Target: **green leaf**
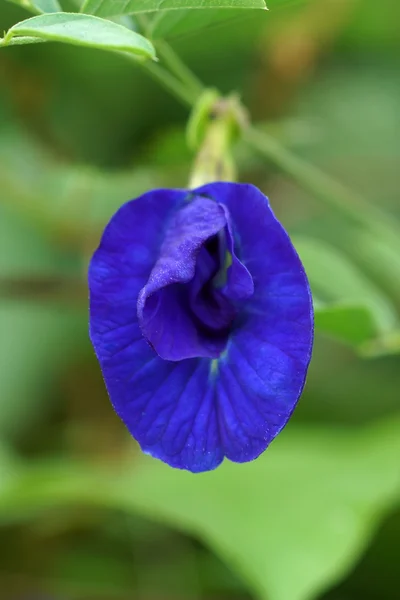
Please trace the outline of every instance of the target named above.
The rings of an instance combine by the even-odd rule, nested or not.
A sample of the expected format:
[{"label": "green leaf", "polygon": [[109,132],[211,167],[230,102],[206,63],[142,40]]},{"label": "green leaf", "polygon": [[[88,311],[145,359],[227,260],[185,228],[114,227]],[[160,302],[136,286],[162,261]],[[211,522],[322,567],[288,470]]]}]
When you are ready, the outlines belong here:
[{"label": "green leaf", "polygon": [[[2,333],[0,337],[0,436],[13,436],[18,435],[43,417],[46,405],[50,398],[46,392],[53,379],[68,362],[71,349],[86,348],[87,330],[87,316],[85,310],[76,310],[40,302],[26,301],[21,293],[15,298],[6,298],[2,292],[0,298],[0,329]],[[63,256],[29,227],[0,205],[0,291],[3,292],[3,282],[30,279],[41,281],[43,277],[52,280],[66,273]]]},{"label": "green leaf", "polygon": [[364,342],[360,349],[361,355],[368,358],[373,358],[390,355],[396,355],[400,354],[400,329],[395,329],[387,334],[376,339]]},{"label": "green leaf", "polygon": [[[171,38],[188,34],[205,29],[209,30],[215,27],[223,27],[227,28],[232,25],[243,21],[243,19],[258,18],[260,17],[252,11],[244,13],[242,9],[238,9],[232,6],[229,12],[222,8],[204,9],[200,11],[196,11],[185,9],[174,11],[167,11],[161,10],[155,15],[149,29],[152,38]],[[267,0],[266,4],[270,10],[271,15],[275,14],[276,10],[285,8],[285,7],[308,2],[310,0]]]},{"label": "green leaf", "polygon": [[59,0],[33,0],[32,4],[37,7],[40,12],[44,13],[61,12],[61,7],[58,1]]},{"label": "green leaf", "polygon": [[9,1],[35,13],[39,14],[48,13],[60,12],[62,9],[58,1],[59,0],[9,0]]},{"label": "green leaf", "polygon": [[34,17],[18,23],[8,30],[4,38],[0,40],[0,45],[8,45],[22,37],[32,37],[44,41],[51,41],[62,42],[70,44],[128,53],[138,58],[155,58],[155,51],[153,46],[147,39],[133,31],[111,21],[88,15],[69,13],[52,13]]},{"label": "green leaf", "polygon": [[365,271],[371,275],[397,302],[400,300],[400,256],[396,248],[389,244],[383,236],[379,238],[372,235],[368,232],[360,231],[354,231],[343,241],[346,247],[362,265]]},{"label": "green leaf", "polygon": [[206,542],[223,558],[240,572],[258,597],[279,600],[308,600],[315,597],[349,570],[365,547],[382,513],[400,499],[398,460],[400,449],[400,421],[364,432],[293,427],[279,438],[263,456],[251,463],[238,465],[227,462],[215,472],[194,477],[190,474],[176,471],[151,459],[143,459],[144,468],[134,473],[130,481],[126,477],[115,493],[127,506],[192,532]]},{"label": "green leaf", "polygon": [[4,519],[23,519],[35,512],[69,504],[83,503],[138,513],[193,534],[202,540],[247,581],[249,590],[259,598],[279,600],[311,600],[340,579],[350,570],[366,547],[380,520],[400,499],[398,459],[400,451],[400,420],[392,417],[389,422],[364,429],[339,429],[316,427],[289,427],[259,459],[243,465],[226,462],[214,472],[196,475],[173,469],[149,457],[135,455],[130,466],[126,461],[119,473],[63,462],[32,466],[6,493],[0,494],[0,517]]},{"label": "green leaf", "polygon": [[168,181],[159,178],[158,172],[151,169],[139,168],[124,171],[106,172],[94,168],[59,163],[40,146],[22,132],[9,119],[9,128],[0,128],[0,175],[1,203],[27,219],[42,230],[48,232],[52,239],[57,239],[70,244],[81,244],[82,240],[92,236],[93,242],[97,243],[99,234],[111,216],[124,202],[143,193],[152,187],[168,185]]},{"label": "green leaf", "polygon": [[[388,298],[345,256],[336,249],[319,240],[295,237],[293,241],[306,270],[313,293],[324,302],[335,304],[349,304],[367,308],[377,329],[381,332],[386,332],[392,329],[397,319],[396,311]],[[338,328],[343,328],[343,323]]]},{"label": "green leaf", "polygon": [[96,15],[104,18],[117,16],[123,14],[131,14],[147,12],[165,11],[183,9],[205,9],[209,8],[216,9],[220,8],[229,9],[265,9],[266,7],[264,0],[86,0],[82,8],[83,13]]},{"label": "green leaf", "polygon": [[8,487],[18,475],[18,469],[19,465],[17,460],[8,447],[1,440],[0,447],[0,497],[8,488]]},{"label": "green leaf", "polygon": [[375,321],[371,312],[366,306],[356,306],[335,304],[330,306],[318,306],[315,310],[315,327],[321,332],[336,338],[341,341],[353,345],[358,346],[371,340],[377,337],[379,333],[377,329]]},{"label": "green leaf", "polygon": [[224,9],[206,9],[201,11],[186,10],[172,11],[161,11],[155,15],[149,28],[149,33],[153,39],[172,38],[178,36],[185,35],[200,30],[213,28],[222,25],[228,27],[230,24],[235,23],[240,19],[254,17],[254,13],[245,13],[240,9],[233,9],[228,12]]}]

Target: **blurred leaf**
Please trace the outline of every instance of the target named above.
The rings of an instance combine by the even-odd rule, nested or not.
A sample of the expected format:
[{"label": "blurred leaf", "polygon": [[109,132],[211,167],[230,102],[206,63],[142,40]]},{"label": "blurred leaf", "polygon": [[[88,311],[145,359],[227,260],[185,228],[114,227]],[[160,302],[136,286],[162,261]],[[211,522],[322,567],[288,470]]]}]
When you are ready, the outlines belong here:
[{"label": "blurred leaf", "polygon": [[400,419],[392,419],[388,422],[363,429],[337,429],[317,427],[289,427],[261,458],[242,465],[226,462],[214,472],[196,475],[173,469],[149,457],[136,457],[132,468],[119,462],[120,474],[114,469],[107,471],[66,463],[37,464],[28,470],[11,489],[0,495],[0,515],[2,519],[23,519],[37,512],[69,503],[85,503],[140,513],[198,536],[247,580],[249,588],[260,598],[279,600],[310,600],[344,576],[356,562],[386,512],[400,500],[400,475],[398,464],[400,449]]},{"label": "blurred leaf", "polygon": [[69,310],[64,307],[56,308],[29,302],[6,302],[0,301],[0,327],[3,335],[0,344],[0,434],[14,437],[33,428],[35,423],[40,423],[48,413],[51,390],[56,383],[56,378],[72,358],[71,351],[76,353],[86,347],[87,319],[84,311]]},{"label": "blurred leaf", "polygon": [[[42,419],[48,399],[49,388],[55,383],[55,379],[71,358],[71,349],[76,353],[86,348],[87,328],[86,310],[69,309],[64,306],[58,306],[28,302],[22,296],[16,299],[6,300],[0,297],[0,415],[0,435],[14,436],[30,428]],[[11,276],[15,278],[29,276],[36,277],[46,273],[59,276],[65,269],[62,258],[32,230],[2,208],[0,222],[0,280]]]},{"label": "blurred leaf", "polygon": [[361,352],[363,356],[373,358],[394,354],[395,355],[400,354],[400,329],[397,329],[377,339],[368,341],[361,346]]},{"label": "blurred leaf", "polygon": [[[255,18],[260,19],[260,16],[249,12],[244,13],[242,9],[238,9],[233,6],[229,12],[221,8],[215,8],[211,10],[205,6],[203,10],[194,12],[186,7],[176,11],[168,11],[160,10],[154,17],[149,29],[151,36],[155,38],[176,37],[204,29],[208,30],[218,26],[223,26],[226,28],[233,24],[242,23],[244,19]],[[270,12],[271,16],[275,15],[277,10],[307,3],[311,0],[267,0],[266,5]],[[265,25],[269,16],[265,14]]]},{"label": "blurred leaf", "polygon": [[7,0],[26,9],[39,14],[46,13],[60,12],[62,10],[58,0]]},{"label": "blurred leaf", "polygon": [[400,585],[400,574],[398,566],[398,554],[400,535],[400,510],[395,510],[383,523],[366,554],[347,579],[341,584],[333,588],[322,600],[398,600],[398,592]]},{"label": "blurred leaf", "polygon": [[19,476],[19,464],[16,458],[12,453],[10,449],[1,440],[0,443],[0,497],[8,487],[15,477]]},{"label": "blurred leaf", "polygon": [[233,9],[237,8],[244,9],[248,8],[255,9],[265,9],[266,6],[264,0],[86,0],[82,8],[82,13],[97,15],[104,18],[111,17],[123,14],[132,14],[146,12],[165,11],[181,9],[195,9],[216,8]]},{"label": "blurred leaf", "polygon": [[33,2],[32,2],[42,13],[61,12],[61,7],[58,1],[59,0],[33,0]]},{"label": "blurred leaf", "polygon": [[247,465],[235,465],[228,462],[214,472],[197,477],[173,470],[151,459],[143,459],[143,469],[134,473],[130,485],[125,478],[122,493],[127,505],[193,532],[205,540],[222,556],[239,570],[259,597],[277,600],[300,600],[312,598],[347,572],[365,547],[383,512],[400,499],[400,476],[398,465],[400,446],[400,421],[372,428],[368,432],[321,429],[291,429],[280,437],[262,457]]},{"label": "blurred leaf", "polygon": [[361,49],[367,53],[374,52],[378,54],[387,49],[392,53],[398,49],[400,44],[400,38],[398,24],[400,17],[400,6],[397,0],[380,0],[378,12],[376,9],[376,0],[363,0],[357,3],[352,22],[345,32],[343,41],[347,48],[349,44],[351,48],[357,51]]},{"label": "blurred leaf", "polygon": [[375,322],[370,310],[364,306],[354,306],[336,304],[332,306],[323,306],[315,309],[315,326],[319,331],[335,337],[341,341],[358,346],[377,337],[378,333]]},{"label": "blurred leaf", "polygon": [[400,156],[398,140],[400,135],[400,120],[398,116],[398,106],[400,102],[400,81],[397,75],[400,66],[397,60],[384,61],[380,58],[374,63],[365,62],[337,64],[321,70],[312,86],[308,86],[302,91],[297,111],[299,121],[308,132],[314,131],[313,143],[305,147],[302,152],[303,156],[339,178],[352,188],[356,189],[376,203],[378,199],[383,208],[388,200],[396,207],[398,203],[398,167]]},{"label": "blurred leaf", "polygon": [[362,265],[365,271],[367,272],[399,303],[400,299],[400,254],[383,238],[378,238],[364,231],[354,231],[351,236],[345,238],[344,243],[347,249]]},{"label": "blurred leaf", "polygon": [[[395,310],[390,301],[358,268],[336,249],[319,240],[296,237],[293,241],[306,270],[312,290],[319,298],[327,303],[334,303],[349,304],[367,308],[376,327],[382,332],[391,330],[397,319]],[[342,330],[343,323],[337,326]],[[333,314],[330,318],[332,324]]]},{"label": "blurred leaf", "polygon": [[134,571],[132,567],[132,561],[121,560],[121,556],[113,556],[113,547],[107,554],[103,548],[98,548],[94,545],[88,548],[81,542],[76,548],[64,550],[56,556],[52,569],[53,587],[55,579],[57,592],[66,597],[73,597],[82,598],[83,594],[94,597],[98,600],[102,599],[128,597],[134,588]]},{"label": "blurred leaf", "polygon": [[175,37],[198,30],[207,29],[220,25],[228,26],[233,23],[251,16],[250,13],[244,13],[242,9],[233,9],[228,12],[226,9],[205,9],[200,11],[196,11],[183,9],[178,11],[161,11],[155,15],[149,29],[149,33],[152,38],[168,38]]},{"label": "blurred leaf", "polygon": [[36,38],[42,41],[54,41],[68,43],[76,45],[128,53],[140,58],[155,58],[155,51],[152,45],[147,39],[133,31],[111,21],[88,15],[69,13],[48,13],[50,14],[39,15],[18,23],[9,29],[4,38],[0,40],[1,45],[11,45],[14,41],[18,44],[18,38]]},{"label": "blurred leaf", "polygon": [[152,169],[137,168],[133,171],[124,171],[108,173],[94,168],[58,163],[47,154],[42,147],[20,132],[13,125],[8,128],[2,128],[0,135],[0,184],[2,195],[0,203],[8,205],[13,210],[30,219],[30,221],[46,231],[53,237],[58,236],[58,241],[65,242],[83,240],[89,241],[92,234],[96,243],[100,232],[110,217],[123,203],[160,184],[156,174]]}]

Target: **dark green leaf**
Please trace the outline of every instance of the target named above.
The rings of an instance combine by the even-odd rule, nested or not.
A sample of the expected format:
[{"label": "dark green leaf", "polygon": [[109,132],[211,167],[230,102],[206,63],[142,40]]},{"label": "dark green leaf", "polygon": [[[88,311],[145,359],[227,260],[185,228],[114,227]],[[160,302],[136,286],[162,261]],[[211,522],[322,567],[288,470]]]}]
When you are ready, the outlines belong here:
[{"label": "dark green leaf", "polygon": [[[233,7],[228,13],[225,9],[217,8],[210,9],[206,8],[200,11],[196,11],[185,9],[174,11],[159,11],[155,16],[151,24],[150,29],[151,36],[155,38],[171,38],[189,34],[197,31],[206,29],[209,30],[215,27],[228,27],[236,24],[244,19],[260,18],[252,12],[243,13],[243,10]],[[306,3],[310,0],[270,0],[266,2],[272,16],[277,10],[289,6]]]},{"label": "dark green leaf", "polygon": [[62,10],[58,0],[8,0],[30,11],[38,14],[59,12]]},{"label": "dark green leaf", "polygon": [[395,355],[400,354],[400,329],[396,329],[391,332],[377,339],[368,341],[360,347],[361,353],[364,357],[374,358],[380,356]]},{"label": "dark green leaf", "polygon": [[44,391],[51,384],[56,372],[67,364],[71,348],[84,347],[87,336],[87,319],[85,310],[74,310],[24,299],[29,292],[29,286],[19,286],[24,290],[11,298],[5,297],[4,290],[6,281],[42,281],[43,277],[52,281],[66,273],[61,264],[61,257],[56,250],[43,240],[36,232],[7,211],[1,205],[0,218],[0,329],[2,333],[0,337],[0,435],[14,436],[32,426],[35,421],[40,419],[48,398]]},{"label": "dark green leaf", "polygon": [[365,432],[293,427],[279,438],[263,456],[249,464],[239,465],[227,462],[215,472],[194,477],[190,474],[177,471],[151,459],[143,459],[144,468],[133,473],[130,481],[125,476],[115,494],[129,507],[192,532],[199,536],[242,574],[258,597],[279,600],[306,600],[317,597],[321,591],[348,571],[368,542],[380,516],[400,498],[398,459],[400,449],[399,420],[382,426],[376,426]]},{"label": "dark green leaf", "polygon": [[59,164],[43,148],[21,132],[15,125],[10,124],[9,128],[2,128],[0,132],[0,187],[2,191],[1,204],[6,204],[14,211],[40,226],[41,230],[47,231],[53,239],[56,235],[60,240],[71,243],[93,236],[93,242],[97,243],[100,232],[115,210],[128,200],[161,183],[156,172],[150,169],[140,168],[118,172],[108,173],[97,169],[74,165]]},{"label": "dark green leaf", "polygon": [[352,345],[358,346],[377,337],[379,333],[377,329],[376,324],[370,310],[365,306],[336,305],[318,307],[315,310],[315,325],[318,331],[325,333],[342,341]]},{"label": "dark green leaf", "polygon": [[224,9],[207,9],[200,11],[187,10],[171,11],[161,11],[155,15],[149,29],[152,38],[171,38],[176,37],[200,30],[211,29],[215,27],[222,26],[228,27],[240,19],[255,17],[254,13],[245,13],[240,9],[233,9],[228,12]]},{"label": "dark green leaf", "polygon": [[[396,312],[389,299],[345,256],[329,245],[318,240],[307,238],[295,238],[294,243],[306,270],[313,291],[320,299],[328,304],[348,304],[368,309],[371,315],[371,319],[379,331],[383,332],[391,330],[397,319]],[[339,329],[343,329],[343,323],[338,325]],[[330,319],[332,325],[333,314]]]},{"label": "dark green leaf", "polygon": [[86,0],[82,8],[82,12],[89,14],[97,15],[105,18],[125,14],[132,14],[146,12],[155,12],[160,10],[165,11],[183,9],[205,9],[209,8],[216,9],[220,8],[229,9],[265,9],[266,7],[264,0],[126,0]]},{"label": "dark green leaf", "polygon": [[126,462],[120,474],[68,463],[38,465],[21,476],[12,488],[0,494],[0,516],[4,519],[24,519],[36,510],[40,511],[70,503],[84,503],[143,514],[198,536],[239,573],[243,576],[250,590],[260,598],[279,600],[311,600],[347,573],[358,559],[383,516],[400,498],[398,459],[400,448],[400,421],[393,418],[389,421],[364,430],[303,427],[291,427],[274,442],[264,455],[253,462],[241,465],[227,462],[213,472],[197,475],[175,470],[153,459],[136,455],[130,468]]},{"label": "dark green leaf", "polygon": [[120,52],[125,52],[140,58],[155,58],[155,51],[152,45],[147,39],[133,31],[111,21],[88,15],[71,13],[51,13],[30,18],[13,26],[0,41],[0,45],[7,45],[18,42],[18,38],[36,38],[42,41],[53,41]]}]

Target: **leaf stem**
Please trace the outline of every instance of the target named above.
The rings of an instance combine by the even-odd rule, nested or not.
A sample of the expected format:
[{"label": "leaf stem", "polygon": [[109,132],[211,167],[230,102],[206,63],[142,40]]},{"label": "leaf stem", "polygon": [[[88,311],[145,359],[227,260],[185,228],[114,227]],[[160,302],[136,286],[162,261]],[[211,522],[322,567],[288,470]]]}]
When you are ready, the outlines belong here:
[{"label": "leaf stem", "polygon": [[[270,160],[283,172],[289,176],[303,188],[317,197],[337,213],[342,215],[352,222],[365,228],[384,238],[396,249],[400,249],[400,231],[393,219],[375,205],[365,201],[363,197],[352,191],[316,167],[310,164],[293,154],[272,137],[252,127],[245,127],[242,133],[244,141],[254,150]],[[162,67],[149,61],[142,65],[153,78],[157,80],[185,105],[191,107],[195,104],[203,88],[197,78],[165,42],[159,42],[158,49],[164,56],[164,60],[174,75]]]},{"label": "leaf stem", "polygon": [[[168,89],[173,92],[175,96],[187,103],[186,99],[187,91],[193,94],[194,101],[190,103],[191,107],[201,94],[204,88],[201,82],[175,51],[171,47],[165,40],[151,40],[156,49],[157,54],[161,59],[169,71],[165,70],[164,73],[173,74],[182,85],[187,89],[183,96],[182,91],[178,88],[174,90],[170,87]],[[138,14],[136,20],[143,34],[147,37],[151,38],[151,33],[149,30],[149,21],[146,15]],[[157,77],[159,73],[154,70],[154,68],[150,67],[152,76]],[[170,86],[171,81],[167,84]]]},{"label": "leaf stem", "polygon": [[161,41],[154,42],[158,56],[164,61],[166,65],[171,71],[177,77],[190,89],[195,93],[197,97],[200,96],[204,89],[204,87],[202,83],[185,63],[181,59],[177,53],[172,49],[170,45],[165,42],[160,40]]},{"label": "leaf stem", "polygon": [[400,238],[400,233],[392,218],[374,205],[367,202],[355,192],[349,190],[343,185],[316,167],[310,164],[293,154],[274,139],[265,133],[257,131],[254,127],[248,127],[243,134],[243,139],[251,148],[267,158],[306,190],[315,195],[332,209],[344,216],[354,223],[375,231],[380,236],[389,237],[399,248]]},{"label": "leaf stem", "polygon": [[142,68],[155,80],[165,88],[176,98],[186,106],[190,108],[195,104],[198,94],[189,88],[168,71],[156,63],[151,61],[145,61],[147,62],[139,63]]}]

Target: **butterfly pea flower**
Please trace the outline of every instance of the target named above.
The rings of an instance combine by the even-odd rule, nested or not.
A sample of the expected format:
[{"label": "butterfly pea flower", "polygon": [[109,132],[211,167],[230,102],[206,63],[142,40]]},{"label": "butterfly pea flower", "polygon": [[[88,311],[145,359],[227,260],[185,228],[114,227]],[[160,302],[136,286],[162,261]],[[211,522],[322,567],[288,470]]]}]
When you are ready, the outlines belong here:
[{"label": "butterfly pea flower", "polygon": [[261,454],[287,423],[303,389],[313,342],[313,315],[311,294],[302,264],[287,234],[274,215],[265,196],[255,186],[225,182],[209,184],[194,190],[162,189],[151,191],[121,207],[107,225],[89,268],[90,308],[90,335],[114,409],[144,452],[174,467],[199,472],[215,469],[224,458],[241,463],[253,460]]}]

